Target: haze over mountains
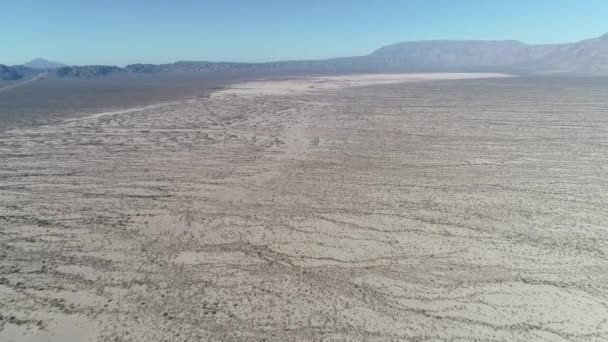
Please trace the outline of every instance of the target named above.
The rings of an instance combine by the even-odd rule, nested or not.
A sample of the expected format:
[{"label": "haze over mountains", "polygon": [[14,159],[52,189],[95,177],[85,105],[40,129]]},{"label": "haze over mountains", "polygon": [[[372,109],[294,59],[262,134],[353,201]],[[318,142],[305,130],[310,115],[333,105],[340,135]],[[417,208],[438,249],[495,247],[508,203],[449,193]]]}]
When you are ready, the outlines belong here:
[{"label": "haze over mountains", "polygon": [[567,44],[530,45],[514,40],[500,41],[451,41],[441,40],[397,43],[383,47],[365,56],[348,57],[318,60],[287,61],[260,63],[247,63],[192,61],[183,61],[167,64],[132,64],[122,68],[114,66],[67,66],[43,60],[35,60],[20,66],[8,67],[0,64],[0,80],[14,80],[35,75],[43,69],[49,72],[49,76],[61,78],[94,78],[120,74],[149,74],[174,72],[245,71],[249,70],[258,71],[346,72],[378,72],[491,71],[525,73],[571,73],[597,75],[608,75],[608,33],[600,37]]},{"label": "haze over mountains", "polygon": [[64,67],[68,66],[64,64],[51,61],[41,58],[37,58],[27,63],[24,63],[22,66],[34,69],[41,69],[45,70],[50,69],[56,69],[62,67]]}]

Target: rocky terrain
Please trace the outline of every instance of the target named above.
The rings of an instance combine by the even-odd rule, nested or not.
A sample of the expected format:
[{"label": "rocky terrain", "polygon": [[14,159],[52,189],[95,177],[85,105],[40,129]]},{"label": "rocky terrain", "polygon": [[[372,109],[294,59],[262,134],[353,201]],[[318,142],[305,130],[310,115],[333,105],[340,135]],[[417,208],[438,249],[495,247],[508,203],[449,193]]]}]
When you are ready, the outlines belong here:
[{"label": "rocky terrain", "polygon": [[604,341],[608,339],[608,181],[608,118],[606,114],[608,83],[598,79],[518,78],[461,79],[471,75],[316,78],[246,83],[199,98],[102,113],[35,128],[14,129],[0,133],[0,287],[0,341],[298,341],[321,340],[388,341]]}]

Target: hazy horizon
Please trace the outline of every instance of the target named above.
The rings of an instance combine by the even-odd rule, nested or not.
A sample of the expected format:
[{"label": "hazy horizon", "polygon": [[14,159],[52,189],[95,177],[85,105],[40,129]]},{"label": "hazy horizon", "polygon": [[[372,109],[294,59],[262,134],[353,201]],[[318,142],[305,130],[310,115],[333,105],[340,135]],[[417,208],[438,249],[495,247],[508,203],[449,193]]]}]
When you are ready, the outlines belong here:
[{"label": "hazy horizon", "polygon": [[479,1],[453,2],[443,1],[425,2],[421,1],[368,3],[363,1],[335,1],[329,4],[319,1],[304,4],[269,1],[232,1],[201,4],[193,1],[183,1],[171,4],[157,2],[131,1],[124,3],[113,0],[98,4],[66,0],[49,2],[37,0],[26,3],[10,0],[2,6],[5,13],[11,13],[0,24],[0,38],[4,44],[4,52],[0,59],[0,64],[19,65],[38,57],[70,65],[104,64],[122,66],[133,63],[169,63],[182,60],[199,60],[245,62],[261,62],[283,60],[316,59],[363,55],[385,45],[405,41],[434,40],[516,40],[529,44],[567,43],[600,36],[608,32],[603,14],[608,12],[608,3],[597,1],[572,2],[568,1],[540,2],[517,1],[505,3]]}]

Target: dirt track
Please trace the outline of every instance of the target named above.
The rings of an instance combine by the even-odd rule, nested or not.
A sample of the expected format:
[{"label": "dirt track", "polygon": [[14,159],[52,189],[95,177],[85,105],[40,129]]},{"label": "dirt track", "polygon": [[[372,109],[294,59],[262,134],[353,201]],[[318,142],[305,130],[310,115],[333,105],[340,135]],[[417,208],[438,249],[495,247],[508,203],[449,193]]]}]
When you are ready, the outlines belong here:
[{"label": "dirt track", "polygon": [[35,81],[39,80],[44,77],[46,77],[46,73],[42,73],[30,79],[26,80],[16,83],[6,86],[0,87],[0,92],[9,91],[7,90],[13,89],[17,87],[22,86]]},{"label": "dirt track", "polygon": [[127,112],[116,112],[33,129],[1,132],[0,142],[0,340],[50,337],[57,341],[264,340],[480,340],[599,341],[608,339],[608,126],[605,85],[569,84],[521,79],[489,79],[390,84],[265,95],[228,91],[215,96]]}]

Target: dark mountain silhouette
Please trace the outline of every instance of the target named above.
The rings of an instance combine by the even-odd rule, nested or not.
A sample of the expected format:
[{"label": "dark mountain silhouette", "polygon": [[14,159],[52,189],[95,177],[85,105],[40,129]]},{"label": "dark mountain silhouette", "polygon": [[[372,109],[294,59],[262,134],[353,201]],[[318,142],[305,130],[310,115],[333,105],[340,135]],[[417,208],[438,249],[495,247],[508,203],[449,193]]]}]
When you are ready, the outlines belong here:
[{"label": "dark mountain silhouette", "polygon": [[114,66],[92,65],[90,66],[84,66],[62,67],[55,69],[52,75],[63,78],[95,78],[107,76],[115,74],[119,74],[128,72],[125,69]]},{"label": "dark mountain silhouette", "polygon": [[0,64],[0,80],[5,81],[12,81],[21,79],[23,76],[19,71],[14,68],[4,65]]}]

